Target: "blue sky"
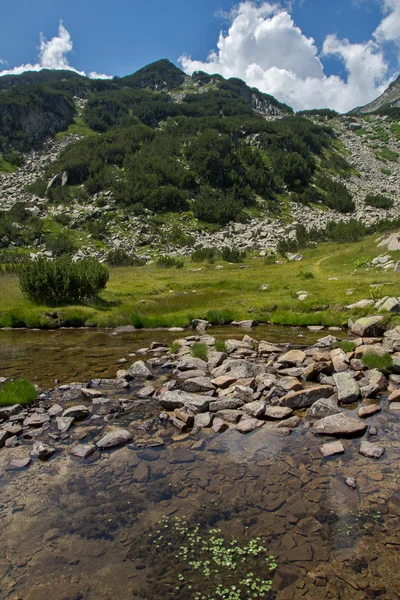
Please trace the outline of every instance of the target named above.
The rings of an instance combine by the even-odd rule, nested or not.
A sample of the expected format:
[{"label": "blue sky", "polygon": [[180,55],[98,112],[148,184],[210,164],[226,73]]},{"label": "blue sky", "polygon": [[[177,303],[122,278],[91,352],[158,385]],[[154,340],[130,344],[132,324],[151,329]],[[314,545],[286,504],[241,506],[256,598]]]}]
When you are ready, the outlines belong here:
[{"label": "blue sky", "polygon": [[[279,3],[245,1],[238,4],[228,0],[204,0],[194,3],[183,0],[116,0],[110,3],[103,0],[18,0],[0,4],[0,58],[4,72],[20,71],[21,64],[36,69],[42,66],[63,67],[69,65],[81,72],[123,76],[159,58],[167,58],[190,73],[199,68],[211,72],[219,72],[226,76],[237,76],[298,108],[322,105],[344,110],[368,101],[377,96],[397,73],[399,68],[400,20],[400,0],[283,0]],[[57,31],[61,19],[66,33]],[[40,32],[45,39],[40,50]],[[206,60],[211,51],[215,51],[212,60]]]}]

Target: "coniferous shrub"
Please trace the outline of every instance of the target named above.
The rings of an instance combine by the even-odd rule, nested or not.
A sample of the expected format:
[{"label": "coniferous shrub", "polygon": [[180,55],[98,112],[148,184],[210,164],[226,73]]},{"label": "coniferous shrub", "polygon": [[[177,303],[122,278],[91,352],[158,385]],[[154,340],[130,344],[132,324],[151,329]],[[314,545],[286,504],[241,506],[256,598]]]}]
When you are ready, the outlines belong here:
[{"label": "coniferous shrub", "polygon": [[242,251],[237,248],[231,248],[227,246],[223,248],[222,247],[221,253],[222,259],[227,262],[236,263],[242,262],[246,257],[246,252]]},{"label": "coniferous shrub", "polygon": [[175,268],[179,269],[184,267],[184,263],[183,259],[167,255],[162,255],[157,259],[156,263],[158,267],[167,268]]},{"label": "coniferous shrub", "polygon": [[105,288],[109,277],[109,272],[106,266],[102,265],[95,259],[89,258],[76,262],[66,255],[50,261],[43,257],[39,257],[34,261],[23,261],[18,270],[20,288],[25,295],[36,303],[49,305],[85,302],[94,298]]},{"label": "coniferous shrub", "polygon": [[368,194],[365,199],[365,203],[372,207],[385,209],[389,209],[393,207],[394,201],[390,198],[381,194]]},{"label": "coniferous shrub", "polygon": [[145,264],[145,261],[135,256],[131,256],[121,249],[113,249],[108,253],[107,258],[107,264],[114,267],[133,266],[141,266]]},{"label": "coniferous shrub", "polygon": [[354,212],[355,206],[352,195],[343,183],[333,180],[325,176],[321,176],[318,181],[318,185],[327,192],[327,194],[324,200],[324,204],[330,208],[339,212],[346,213]]}]

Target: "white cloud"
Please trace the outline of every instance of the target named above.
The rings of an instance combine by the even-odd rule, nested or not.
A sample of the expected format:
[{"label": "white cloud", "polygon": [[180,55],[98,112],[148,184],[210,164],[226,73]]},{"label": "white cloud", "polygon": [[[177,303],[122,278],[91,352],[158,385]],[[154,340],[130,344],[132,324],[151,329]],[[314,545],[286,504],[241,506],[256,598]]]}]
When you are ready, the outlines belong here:
[{"label": "white cloud", "polygon": [[[29,63],[20,65],[13,68],[0,71],[0,76],[9,75],[17,75],[27,71],[39,71],[43,68],[61,70],[69,70],[85,76],[85,72],[79,71],[70,65],[67,58],[67,54],[71,52],[73,48],[73,44],[69,33],[60,20],[58,35],[47,41],[41,33],[40,40],[38,62],[34,64]],[[89,77],[94,78],[108,79],[110,76],[93,72],[89,74]],[[0,63],[6,64],[6,60],[0,60]]]},{"label": "white cloud", "polygon": [[383,0],[383,6],[384,10],[387,15],[381,22],[375,31],[374,36],[378,42],[391,42],[389,41],[400,43],[400,0]]},{"label": "white cloud", "polygon": [[0,57],[0,64],[7,64],[7,61],[5,59],[1,59]]},{"label": "white cloud", "polygon": [[[220,33],[216,51],[212,51],[205,62],[193,60],[188,56],[181,56],[179,60],[184,70],[190,74],[197,70],[202,70],[208,73],[219,73],[226,77],[240,77],[250,85],[273,95],[297,109],[321,107],[328,107],[345,112],[358,105],[365,104],[379,95],[388,86],[387,67],[382,49],[376,41],[371,40],[364,43],[354,44],[347,39],[341,40],[334,35],[327,36],[320,54],[313,38],[306,37],[295,23],[287,10],[267,2],[255,4],[249,0],[245,0],[231,14],[230,26],[227,33]],[[325,75],[321,58],[334,56],[342,62],[346,72],[346,78]],[[385,0],[386,4],[400,5],[400,0]]]}]

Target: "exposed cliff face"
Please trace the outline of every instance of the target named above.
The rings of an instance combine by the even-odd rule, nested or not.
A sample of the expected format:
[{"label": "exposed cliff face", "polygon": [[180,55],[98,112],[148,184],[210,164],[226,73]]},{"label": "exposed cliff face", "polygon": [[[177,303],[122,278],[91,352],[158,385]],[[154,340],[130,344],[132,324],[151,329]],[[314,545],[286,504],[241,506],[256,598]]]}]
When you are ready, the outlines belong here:
[{"label": "exposed cliff face", "polygon": [[16,98],[14,94],[5,92],[1,99],[0,108],[0,151],[5,151],[14,148],[20,151],[25,151],[31,148],[40,147],[45,140],[59,131],[66,129],[73,120],[75,109],[73,102],[63,94],[50,91],[48,92],[41,90],[40,94],[29,95],[29,101],[25,101],[25,98]]}]

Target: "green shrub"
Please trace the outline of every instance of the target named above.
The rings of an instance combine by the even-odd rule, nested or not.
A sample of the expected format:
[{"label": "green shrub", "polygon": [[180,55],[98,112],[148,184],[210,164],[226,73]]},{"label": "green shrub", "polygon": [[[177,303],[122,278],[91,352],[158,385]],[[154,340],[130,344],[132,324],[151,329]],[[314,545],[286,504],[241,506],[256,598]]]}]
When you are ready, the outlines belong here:
[{"label": "green shrub", "polygon": [[44,198],[46,194],[48,182],[45,178],[40,178],[29,184],[27,185],[25,189],[29,192],[38,196],[41,198]]},{"label": "green shrub", "polygon": [[389,148],[385,147],[378,150],[375,154],[375,158],[384,162],[387,160],[391,162],[397,162],[397,160],[399,155],[397,152],[391,151]]},{"label": "green shrub", "polygon": [[114,267],[133,266],[143,266],[145,263],[145,261],[135,256],[131,256],[121,249],[112,249],[107,255],[107,264]]},{"label": "green shrub", "polygon": [[377,369],[381,372],[386,373],[390,372],[393,366],[393,360],[391,355],[387,354],[381,355],[376,353],[376,352],[372,350],[367,352],[363,355],[362,360],[363,364],[369,369]]},{"label": "green shrub", "polygon": [[158,267],[167,268],[176,268],[178,269],[183,268],[184,264],[184,260],[180,258],[170,256],[166,255],[162,255],[157,259],[156,264]]},{"label": "green shrub", "polygon": [[343,183],[333,180],[326,176],[320,176],[317,183],[319,187],[325,190],[326,194],[324,200],[324,204],[330,208],[339,212],[348,213],[355,211],[355,204],[352,195]]},{"label": "green shrub", "polygon": [[234,263],[238,263],[243,261],[246,257],[246,252],[244,251],[240,251],[240,250],[236,248],[224,247],[221,251],[221,256],[224,261]]},{"label": "green shrub", "polygon": [[59,234],[52,234],[47,237],[46,242],[46,246],[48,250],[52,251],[54,256],[60,256],[74,253],[78,247],[67,233],[62,232]]},{"label": "green shrub", "polygon": [[51,261],[40,257],[33,261],[26,260],[20,267],[18,271],[21,290],[25,295],[38,304],[45,304],[78,303],[87,301],[96,297],[98,293],[104,289],[109,278],[109,273],[107,268],[96,260],[89,258],[74,263],[69,256],[62,256]]},{"label": "green shrub", "polygon": [[222,225],[226,224],[230,221],[234,221],[239,215],[243,208],[243,204],[241,200],[237,198],[233,192],[221,193],[209,188],[204,188],[195,201],[193,205],[193,213],[198,219],[206,222],[215,223]]},{"label": "green shrub", "polygon": [[354,264],[355,268],[362,268],[368,266],[370,262],[368,258],[364,256],[362,256],[356,260]]},{"label": "green shrub", "polygon": [[331,347],[335,348],[339,348],[343,350],[345,352],[353,352],[356,348],[356,344],[352,341],[344,340],[342,340],[337,342]]},{"label": "green shrub", "polygon": [[385,209],[389,209],[393,207],[394,203],[393,199],[387,197],[382,194],[368,194],[365,198],[365,203],[372,207]]},{"label": "green shrub", "polygon": [[390,169],[382,168],[381,170],[382,174],[384,174],[388,176],[390,176],[392,173]]},{"label": "green shrub", "polygon": [[227,348],[225,341],[220,340],[216,340],[215,345],[215,350],[218,352],[226,352]]},{"label": "green shrub", "polygon": [[192,347],[191,349],[191,353],[194,358],[198,358],[202,360],[207,361],[208,355],[208,347],[206,344],[202,343],[195,343]]},{"label": "green shrub", "polygon": [[302,279],[309,280],[309,279],[313,279],[315,278],[314,274],[310,271],[305,271],[301,270],[298,276]]},{"label": "green shrub", "polygon": [[0,406],[11,406],[15,404],[27,405],[33,402],[37,399],[37,391],[34,385],[29,381],[23,378],[21,378],[14,381],[7,381],[0,389]]},{"label": "green shrub", "polygon": [[215,261],[216,257],[218,256],[218,252],[216,248],[210,247],[206,247],[197,249],[192,253],[191,258],[192,262],[207,262],[211,263]]}]

